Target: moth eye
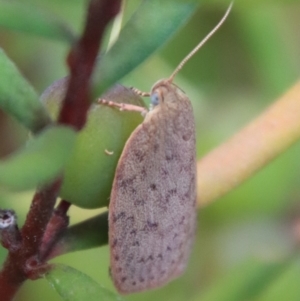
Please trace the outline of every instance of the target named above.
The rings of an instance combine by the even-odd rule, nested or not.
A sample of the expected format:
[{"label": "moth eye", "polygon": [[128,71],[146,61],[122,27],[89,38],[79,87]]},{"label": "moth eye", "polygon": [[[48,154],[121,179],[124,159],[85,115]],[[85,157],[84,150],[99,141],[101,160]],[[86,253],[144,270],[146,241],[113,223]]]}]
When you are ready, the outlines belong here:
[{"label": "moth eye", "polygon": [[155,93],[152,93],[150,97],[151,99],[151,103],[153,107],[157,106],[159,104],[160,100],[160,98],[157,92],[153,92]]}]

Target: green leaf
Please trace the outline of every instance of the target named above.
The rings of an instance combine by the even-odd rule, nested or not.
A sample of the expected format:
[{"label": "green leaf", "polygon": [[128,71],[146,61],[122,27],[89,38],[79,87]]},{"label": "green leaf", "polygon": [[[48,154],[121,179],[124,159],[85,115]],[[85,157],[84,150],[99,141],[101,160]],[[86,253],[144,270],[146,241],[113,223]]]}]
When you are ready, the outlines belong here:
[{"label": "green leaf", "polygon": [[25,148],[12,155],[5,160],[0,161],[0,186],[16,190],[30,189],[54,179],[62,170],[66,162],[72,151],[76,136],[75,132],[70,128],[62,126],[47,128],[35,138],[29,141]]},{"label": "green leaf", "polygon": [[[135,112],[121,111],[118,109],[95,103],[91,107],[88,113],[88,119],[84,129],[81,130],[76,139],[74,150],[66,165],[60,196],[75,205],[85,208],[100,208],[108,205],[115,169],[125,144],[134,129],[144,120],[140,113]],[[66,90],[67,78],[64,78],[54,83],[45,91],[41,97],[41,101],[46,105],[54,119],[55,119],[60,107]],[[103,96],[106,100],[122,103],[128,103],[140,106],[144,106],[142,99],[130,89],[124,87],[120,85],[116,85]]]},{"label": "green leaf", "polygon": [[105,245],[108,243],[108,212],[104,212],[104,213],[74,225],[70,227],[65,231],[56,245],[49,256],[50,258],[70,252],[88,249]]},{"label": "green leaf", "polygon": [[122,297],[106,289],[96,282],[91,278],[85,274],[73,268],[63,265],[53,265],[51,270],[44,276],[48,282],[61,297],[65,301],[116,301],[116,300],[120,301],[124,300]]},{"label": "green leaf", "polygon": [[255,260],[249,260],[236,268],[220,280],[208,290],[196,298],[194,300],[209,301],[229,301],[252,300],[251,298],[257,296],[277,277],[281,274],[283,270],[289,266],[290,260],[275,262]]},{"label": "green leaf", "polygon": [[39,100],[39,98],[37,94],[30,84],[23,78],[14,64],[6,55],[2,49],[0,49],[0,108],[17,119],[21,123],[35,133],[52,122],[46,110]]},{"label": "green leaf", "polygon": [[8,29],[22,32],[37,35],[48,38],[65,41],[71,43],[73,43],[75,39],[74,35],[64,22],[60,20],[55,16],[46,11],[40,9],[36,6],[25,3],[13,1],[5,1],[1,0],[0,3],[0,26]]},{"label": "green leaf", "polygon": [[166,42],[179,28],[185,24],[197,7],[198,5],[195,1],[153,0],[144,0],[131,18],[121,31],[118,39],[116,42],[103,57],[100,61],[96,71],[95,82],[100,84],[95,85],[95,95],[101,95],[103,91],[134,69]]}]

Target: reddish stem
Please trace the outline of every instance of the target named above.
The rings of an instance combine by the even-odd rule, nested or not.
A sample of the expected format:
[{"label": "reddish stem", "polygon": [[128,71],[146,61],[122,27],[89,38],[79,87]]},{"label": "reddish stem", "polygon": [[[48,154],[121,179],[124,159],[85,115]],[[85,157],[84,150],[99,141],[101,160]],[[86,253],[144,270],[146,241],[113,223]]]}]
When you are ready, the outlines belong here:
[{"label": "reddish stem", "polygon": [[[84,126],[89,105],[89,83],[95,63],[103,33],[108,23],[118,12],[120,8],[120,0],[90,0],[87,17],[86,25],[82,36],[78,42],[69,53],[67,61],[70,69],[70,78],[68,88],[59,117],[59,123],[69,125],[79,130]],[[10,301],[16,293],[25,280],[29,278],[33,279],[39,275],[39,271],[45,271],[45,266],[40,259],[40,250],[47,227],[52,215],[55,203],[60,187],[61,181],[59,180],[37,192],[34,197],[32,204],[25,223],[21,231],[22,237],[20,249],[14,252],[9,252],[8,256],[0,273],[0,291],[1,301]],[[59,212],[66,216],[69,205],[67,202],[62,202],[58,208]],[[37,269],[35,273],[34,265]]]},{"label": "reddish stem", "polygon": [[21,232],[22,240],[20,248],[14,252],[10,252],[7,258],[0,274],[0,289],[1,301],[10,301],[19,288],[28,277],[30,272],[28,269],[28,263],[32,257],[38,257],[39,248],[48,222],[51,216],[52,212],[60,186],[60,181],[56,181],[51,185],[37,192],[34,197],[31,207],[24,225]]},{"label": "reddish stem", "polygon": [[120,0],[105,0],[101,1],[97,0],[91,0],[88,9],[87,21],[83,35],[76,45],[70,52],[68,56],[68,63],[70,70],[70,78],[67,92],[63,103],[63,107],[60,113],[59,122],[63,124],[72,124],[75,128],[79,130],[84,126],[86,119],[86,114],[90,104],[89,90],[90,78],[95,64],[99,49],[101,38],[108,23],[118,12],[120,9]]},{"label": "reddish stem", "polygon": [[61,201],[57,207],[56,210],[58,212],[62,215],[66,215],[71,205],[68,201],[64,200],[61,200]]},{"label": "reddish stem", "polygon": [[[24,225],[21,232],[23,239],[23,248],[26,253],[27,257],[36,255],[39,250],[40,245],[46,228],[51,216],[60,187],[61,181],[57,181],[51,185],[37,192],[36,193],[32,202],[31,207]],[[34,235],[31,234],[34,233]]]},{"label": "reddish stem", "polygon": [[47,226],[47,228],[44,234],[42,243],[40,247],[40,260],[45,261],[54,246],[66,228],[68,227],[69,223],[69,218],[67,215],[68,209],[70,208],[71,204],[68,202],[64,200],[63,199],[54,211],[50,220]]},{"label": "reddish stem", "polygon": [[0,274],[0,285],[1,297],[1,301],[8,301],[12,300],[14,296],[27,277],[25,276],[23,272],[18,266],[14,259],[15,259],[14,255],[10,253],[7,258],[3,266],[2,270]]}]

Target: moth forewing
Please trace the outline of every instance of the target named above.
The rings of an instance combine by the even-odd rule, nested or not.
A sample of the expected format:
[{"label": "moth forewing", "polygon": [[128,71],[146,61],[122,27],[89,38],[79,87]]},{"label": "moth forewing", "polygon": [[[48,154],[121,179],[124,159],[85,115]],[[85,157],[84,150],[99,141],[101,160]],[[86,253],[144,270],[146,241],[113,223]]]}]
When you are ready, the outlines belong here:
[{"label": "moth forewing", "polygon": [[111,251],[111,274],[115,285],[120,293],[132,293],[162,286],[183,272],[187,264],[194,236],[196,224],[196,170],[195,147],[195,129],[192,109],[189,99],[173,84],[162,81],[162,85],[156,84],[152,93],[159,92],[161,97],[161,102],[151,111],[147,115],[144,121],[133,133],[125,146],[117,167],[113,185],[109,210],[109,239]]},{"label": "moth forewing", "polygon": [[[139,95],[151,97],[151,107],[144,120],[136,129],[127,141],[117,166],[113,183],[109,211],[109,236],[111,271],[112,279],[118,291],[124,294],[142,291],[162,286],[181,274],[186,267],[195,235],[196,221],[196,166],[195,123],[191,104],[189,99],[180,88],[172,83],[174,77],[182,67],[214,33],[221,25],[228,15],[232,5],[231,3],[224,16],[211,32],[182,61],[168,79],[161,80],[154,85],[149,94],[133,89]],[[145,112],[144,108],[135,107],[117,104],[116,106],[123,110],[132,110]]]}]

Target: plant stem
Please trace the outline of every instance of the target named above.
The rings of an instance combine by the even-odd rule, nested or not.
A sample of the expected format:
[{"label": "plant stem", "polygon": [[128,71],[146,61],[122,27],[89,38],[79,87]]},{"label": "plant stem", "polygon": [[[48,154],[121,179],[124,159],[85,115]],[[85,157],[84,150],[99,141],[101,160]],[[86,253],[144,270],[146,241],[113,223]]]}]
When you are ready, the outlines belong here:
[{"label": "plant stem", "polygon": [[91,0],[89,5],[86,25],[82,37],[69,53],[68,58],[68,63],[70,70],[70,76],[68,88],[59,117],[59,122],[65,124],[73,125],[76,129],[80,130],[86,122],[86,114],[90,104],[89,85],[90,87],[90,78],[92,74],[98,53],[100,42],[107,24],[120,10],[121,0]]},{"label": "plant stem", "polygon": [[[59,123],[71,126],[78,130],[84,126],[88,109],[90,104],[89,97],[89,83],[96,60],[101,40],[105,29],[110,20],[117,14],[120,8],[120,0],[90,0],[88,10],[85,29],[82,35],[78,42],[69,53],[67,61],[70,68],[70,78],[67,91],[60,114]],[[60,188],[61,181],[60,179],[36,192],[25,223],[21,231],[22,239],[20,248],[14,252],[10,251],[2,269],[0,273],[0,291],[1,301],[11,301],[24,281],[29,278],[33,279],[39,276],[39,269],[43,264],[40,257],[40,249],[47,226],[52,215],[56,199]],[[69,205],[63,203],[58,209],[67,212]],[[47,254],[47,249],[43,251]]]},{"label": "plant stem", "polygon": [[264,167],[293,144],[299,140],[300,136],[300,82],[298,82],[284,95],[257,118],[227,141],[215,149],[199,161],[197,165],[198,183],[197,182],[198,194],[198,205],[204,206],[224,195],[255,174],[260,168]]},{"label": "plant stem", "polygon": [[14,252],[10,252],[0,274],[0,289],[1,301],[10,301],[23,283],[28,277],[27,273],[28,261],[33,257],[38,257],[39,248],[48,222],[51,216],[52,212],[60,186],[60,181],[57,181],[52,184],[36,192],[31,207],[21,232],[22,240],[20,248]]},{"label": "plant stem", "polygon": [[51,252],[53,248],[57,243],[58,240],[64,231],[65,231],[69,224],[69,218],[67,215],[68,209],[69,209],[71,205],[68,201],[62,200],[54,211],[50,219],[43,237],[43,240],[40,247],[40,257],[42,261],[46,260],[48,256],[47,255]]}]

